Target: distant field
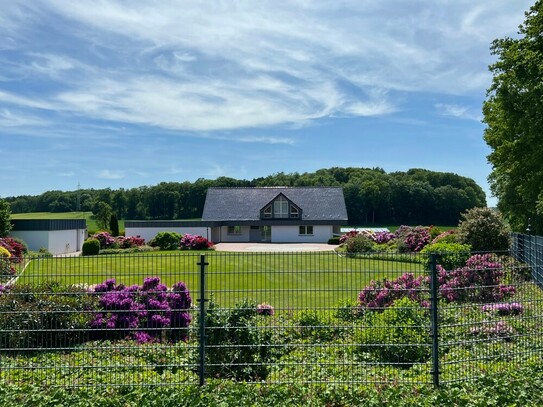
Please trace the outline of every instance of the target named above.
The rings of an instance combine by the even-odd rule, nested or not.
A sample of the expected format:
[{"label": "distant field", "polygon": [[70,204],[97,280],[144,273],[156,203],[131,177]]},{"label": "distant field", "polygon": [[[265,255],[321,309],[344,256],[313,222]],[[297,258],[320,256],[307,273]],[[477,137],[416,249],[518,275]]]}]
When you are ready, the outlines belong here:
[{"label": "distant field", "polygon": [[[98,230],[98,227],[94,218],[93,214],[89,211],[90,212],[66,212],[60,213],[42,212],[24,213],[12,214],[11,217],[13,219],[86,219],[87,226],[87,230],[92,233]],[[124,232],[124,220],[119,220],[119,228],[121,233]]]}]

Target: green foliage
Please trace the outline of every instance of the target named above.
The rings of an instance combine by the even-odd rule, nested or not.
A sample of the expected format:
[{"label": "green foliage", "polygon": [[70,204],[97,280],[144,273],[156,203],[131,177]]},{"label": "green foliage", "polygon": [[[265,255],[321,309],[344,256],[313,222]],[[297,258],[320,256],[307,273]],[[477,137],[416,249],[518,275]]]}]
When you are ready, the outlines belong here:
[{"label": "green foliage", "polygon": [[429,335],[427,327],[429,322],[427,311],[414,301],[404,297],[394,302],[393,306],[386,308],[382,313],[368,313],[368,325],[356,333],[357,352],[361,354],[369,353],[379,361],[383,362],[410,365],[414,363],[426,361],[430,357]]},{"label": "green foliage", "polygon": [[115,236],[115,237],[120,235],[119,226],[119,224],[117,216],[115,213],[112,213],[110,218],[109,225],[109,231],[110,229],[112,235]]},{"label": "green foliage", "polygon": [[332,340],[337,334],[335,327],[332,326],[330,318],[326,313],[311,309],[309,310],[302,310],[295,318],[296,322],[295,323],[298,327],[298,335],[303,339],[321,342]]},{"label": "green foliage", "polygon": [[112,209],[110,205],[105,202],[98,202],[96,210],[95,215],[96,222],[99,228],[103,230],[108,230],[110,223],[112,213]]},{"label": "green foliage", "polygon": [[209,347],[206,350],[207,367],[205,372],[212,377],[232,378],[239,381],[252,380],[265,380],[269,372],[269,363],[275,359],[279,352],[277,348],[273,347],[273,335],[272,330],[259,327],[257,323],[258,318],[270,318],[257,316],[257,303],[243,298],[242,302],[237,303],[233,309],[223,309],[213,302],[210,302],[205,320],[206,330],[206,343]]},{"label": "green foliage", "polygon": [[442,232],[440,228],[436,226],[432,226],[429,228],[430,238],[431,241],[441,234]]},{"label": "green foliage", "polygon": [[83,332],[90,320],[90,313],[84,311],[92,309],[93,297],[87,295],[86,290],[72,287],[63,286],[55,282],[46,282],[39,285],[16,285],[0,295],[0,343],[3,348],[13,348],[15,352],[17,348],[53,348],[73,346],[89,339]]},{"label": "green foliage", "polygon": [[97,255],[100,251],[100,242],[98,239],[94,239],[90,238],[92,239],[88,239],[83,243],[82,248],[82,255],[85,256]]},{"label": "green foliage", "polygon": [[11,216],[10,204],[4,199],[0,199],[0,238],[7,237],[12,228],[12,225],[10,220]]},{"label": "green foliage", "polygon": [[373,251],[374,244],[371,238],[365,235],[359,234],[350,238],[344,243],[347,253],[367,253]]},{"label": "green foliage", "polygon": [[497,56],[497,61],[489,67],[494,78],[483,106],[484,122],[488,124],[483,137],[492,150],[488,157],[493,169],[489,178],[492,191],[498,198],[498,207],[504,214],[515,231],[524,232],[528,223],[528,218],[531,218],[532,228],[536,233],[543,234],[543,167],[541,163],[543,159],[543,123],[540,119],[543,108],[542,86],[543,80],[543,2],[537,0],[527,13],[525,20],[519,29],[519,36],[493,40],[491,50],[493,55]]},{"label": "green foliage", "polygon": [[421,261],[428,270],[430,266],[430,253],[437,253],[437,264],[439,264],[446,270],[453,270],[460,267],[463,267],[471,255],[471,247],[469,244],[451,243],[444,241],[437,241],[439,242],[428,245],[420,251],[421,257]]},{"label": "green foliage", "polygon": [[175,250],[179,249],[180,245],[180,241],[182,236],[178,233],[174,232],[159,232],[155,237],[148,242],[149,245],[153,247],[158,247],[162,250]]},{"label": "green foliage", "polygon": [[462,214],[462,218],[457,231],[458,240],[460,243],[469,244],[473,251],[504,251],[509,249],[510,245],[510,230],[503,220],[499,212],[488,208],[473,208]]},{"label": "green foliage", "polygon": [[339,239],[341,238],[337,237],[333,237],[327,240],[329,241],[327,243],[330,245],[339,245]]}]

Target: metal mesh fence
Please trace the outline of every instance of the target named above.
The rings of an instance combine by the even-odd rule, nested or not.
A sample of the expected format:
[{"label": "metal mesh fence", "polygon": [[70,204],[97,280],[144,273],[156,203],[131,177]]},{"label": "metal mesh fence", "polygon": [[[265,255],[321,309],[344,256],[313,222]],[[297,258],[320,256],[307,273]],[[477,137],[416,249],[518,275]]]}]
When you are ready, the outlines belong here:
[{"label": "metal mesh fence", "polygon": [[395,254],[343,255],[333,252],[262,253],[178,252],[21,259],[4,270],[0,292],[0,383],[31,383],[46,386],[169,386],[201,384],[213,378],[258,383],[438,383],[473,379],[489,371],[503,371],[541,358],[542,292],[531,276],[537,264],[527,264],[517,250],[510,256],[480,253],[446,270],[442,266],[459,256]]}]

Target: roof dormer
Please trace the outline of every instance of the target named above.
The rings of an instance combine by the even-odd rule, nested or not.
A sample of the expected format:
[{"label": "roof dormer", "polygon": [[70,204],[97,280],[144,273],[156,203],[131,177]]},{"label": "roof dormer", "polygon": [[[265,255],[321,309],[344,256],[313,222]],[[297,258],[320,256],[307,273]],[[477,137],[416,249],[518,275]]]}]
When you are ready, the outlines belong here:
[{"label": "roof dormer", "polygon": [[272,200],[260,210],[260,219],[301,219],[302,215],[302,211],[300,207],[295,204],[287,198],[281,193]]}]

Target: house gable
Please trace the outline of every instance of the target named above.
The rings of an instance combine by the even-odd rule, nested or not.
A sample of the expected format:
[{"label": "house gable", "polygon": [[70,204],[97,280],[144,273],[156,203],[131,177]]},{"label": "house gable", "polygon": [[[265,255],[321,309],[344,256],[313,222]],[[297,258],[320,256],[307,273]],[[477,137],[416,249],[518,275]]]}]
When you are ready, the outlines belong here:
[{"label": "house gable", "polygon": [[260,211],[260,219],[290,219],[297,220],[302,218],[302,209],[297,205],[289,199],[282,193],[279,193],[274,199],[263,207]]}]

